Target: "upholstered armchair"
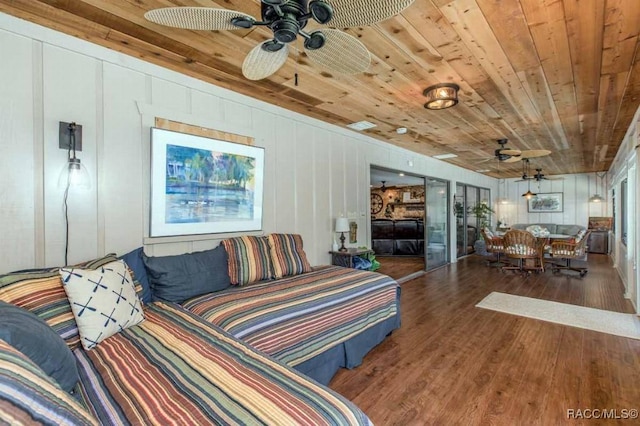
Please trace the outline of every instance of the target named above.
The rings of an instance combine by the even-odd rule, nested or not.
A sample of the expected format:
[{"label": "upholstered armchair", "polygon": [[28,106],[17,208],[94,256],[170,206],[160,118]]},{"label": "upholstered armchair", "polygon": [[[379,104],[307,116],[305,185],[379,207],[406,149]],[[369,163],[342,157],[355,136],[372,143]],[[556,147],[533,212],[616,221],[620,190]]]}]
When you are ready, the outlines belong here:
[{"label": "upholstered armchair", "polygon": [[586,231],[580,231],[577,237],[573,240],[563,241],[565,240],[559,240],[552,242],[550,250],[551,264],[552,272],[556,273],[562,270],[569,270],[578,272],[581,278],[588,273],[588,268],[586,263],[582,266],[572,266],[571,261],[576,260],[587,261],[587,242],[591,231]]},{"label": "upholstered armchair", "polygon": [[548,245],[548,238],[544,237],[535,237],[532,233],[522,230],[510,230],[503,236],[504,246],[504,253],[507,257],[515,260],[516,264],[502,267],[502,271],[509,270],[515,270],[527,273],[531,271],[544,272],[544,265],[543,258],[545,245]]}]

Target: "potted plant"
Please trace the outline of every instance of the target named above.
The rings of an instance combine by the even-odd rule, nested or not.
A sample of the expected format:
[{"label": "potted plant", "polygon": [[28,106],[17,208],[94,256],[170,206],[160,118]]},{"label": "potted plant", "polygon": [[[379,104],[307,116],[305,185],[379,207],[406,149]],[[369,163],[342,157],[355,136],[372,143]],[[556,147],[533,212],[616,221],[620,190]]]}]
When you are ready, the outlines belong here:
[{"label": "potted plant", "polygon": [[488,218],[489,218],[491,213],[495,212],[490,208],[486,202],[480,202],[470,208],[469,211],[471,213],[478,219],[478,223],[481,228],[488,226],[489,224]]}]

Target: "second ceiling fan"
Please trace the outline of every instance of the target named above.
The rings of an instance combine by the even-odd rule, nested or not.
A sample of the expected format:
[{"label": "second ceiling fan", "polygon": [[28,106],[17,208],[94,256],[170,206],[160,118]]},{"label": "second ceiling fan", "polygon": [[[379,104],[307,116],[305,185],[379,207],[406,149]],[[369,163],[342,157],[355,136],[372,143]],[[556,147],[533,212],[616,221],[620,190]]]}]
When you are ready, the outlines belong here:
[{"label": "second ceiling fan", "polygon": [[494,151],[494,156],[486,158],[481,162],[497,159],[500,162],[509,163],[513,163],[527,159],[550,155],[551,151],[542,149],[534,150],[521,150],[513,148],[508,148],[504,146],[508,143],[508,138],[495,140],[501,146]]}]

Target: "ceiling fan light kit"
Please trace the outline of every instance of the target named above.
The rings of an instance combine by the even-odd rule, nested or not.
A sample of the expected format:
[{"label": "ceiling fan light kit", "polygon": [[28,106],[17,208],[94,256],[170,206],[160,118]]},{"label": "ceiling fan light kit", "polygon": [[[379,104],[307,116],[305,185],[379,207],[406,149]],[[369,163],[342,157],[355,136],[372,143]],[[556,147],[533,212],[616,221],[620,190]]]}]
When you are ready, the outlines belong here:
[{"label": "ceiling fan light kit", "polygon": [[431,86],[424,90],[423,94],[428,99],[424,106],[426,109],[435,110],[439,110],[449,108],[455,106],[458,102],[458,97],[459,85],[452,83],[442,83]]},{"label": "ceiling fan light kit", "polygon": [[319,24],[339,28],[367,25],[387,19],[399,13],[415,1],[413,0],[261,0],[261,21],[241,12],[225,9],[201,7],[170,7],[151,10],[144,15],[147,20],[159,24],[183,29],[216,31],[223,30],[249,29],[259,26],[269,27],[273,34],[273,39],[262,43],[251,51],[244,61],[242,68],[243,75],[250,80],[258,80],[266,78],[278,71],[287,60],[289,49],[284,47],[302,37],[304,40],[304,49],[310,60],[320,66],[339,73],[350,74],[360,73],[367,70],[372,60],[369,51],[357,38],[337,29],[320,29],[310,33],[303,31],[310,18]]}]

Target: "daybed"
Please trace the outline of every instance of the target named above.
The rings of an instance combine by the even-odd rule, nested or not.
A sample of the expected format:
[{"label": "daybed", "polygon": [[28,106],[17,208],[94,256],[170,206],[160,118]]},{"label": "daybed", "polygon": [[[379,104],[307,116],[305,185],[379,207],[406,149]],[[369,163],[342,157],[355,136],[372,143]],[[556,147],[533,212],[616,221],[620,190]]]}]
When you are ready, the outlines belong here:
[{"label": "daybed", "polygon": [[[179,303],[192,312],[291,367],[326,385],[340,367],[352,368],[361,364],[363,356],[400,325],[399,304],[399,285],[386,275],[335,266],[312,268],[307,261],[299,235],[283,234],[271,234],[267,237],[239,237],[226,240],[216,249],[204,252],[177,256],[155,257],[143,257],[152,291],[161,300]],[[183,276],[203,265],[216,265],[215,280],[226,279],[216,284],[216,291],[205,291],[206,284],[191,291],[171,292],[173,277]],[[191,277],[190,285],[200,278]],[[210,282],[215,278],[207,276],[206,283]],[[219,271],[226,268],[229,276]]]},{"label": "daybed", "polygon": [[[217,294],[186,298],[186,305],[194,310],[204,309],[214,324],[219,321],[230,333],[176,304],[160,300],[159,296],[180,298],[194,291],[164,287],[156,275],[166,261],[197,268],[188,280],[201,286],[211,274],[211,266],[202,261],[226,251],[219,248],[182,257],[148,258],[151,287],[136,286],[137,296],[122,292],[113,282],[133,290],[132,266],[141,274],[142,249],[126,255],[127,265],[112,255],[74,267],[26,271],[0,276],[0,298],[16,317],[17,331],[6,333],[12,323],[4,313],[0,343],[0,418],[10,423],[87,424],[371,424],[365,414],[347,400],[288,366],[307,372],[327,382],[338,367],[358,365],[363,355],[399,324],[395,282],[379,274],[333,267],[317,268],[299,275],[221,291]],[[119,308],[131,313],[132,322],[116,320],[112,311],[94,307],[108,298],[91,293],[98,291],[123,302]],[[85,323],[87,315],[101,316],[105,327],[113,325],[113,334],[103,340],[101,323],[96,330]],[[269,304],[262,301],[271,298],[277,321],[264,328]],[[243,294],[253,302],[255,310],[247,312],[246,305],[230,301]],[[241,279],[260,276],[256,268],[239,273]],[[354,315],[346,306],[362,305],[364,314]],[[141,307],[138,297],[159,299]],[[229,259],[229,271],[240,266]],[[333,326],[317,324],[326,320],[334,321]],[[278,274],[287,272],[279,261]],[[162,277],[171,278],[172,274],[164,271]],[[1,339],[13,345],[6,348]],[[265,353],[275,347],[272,356]],[[279,333],[275,340],[270,333]]]}]

